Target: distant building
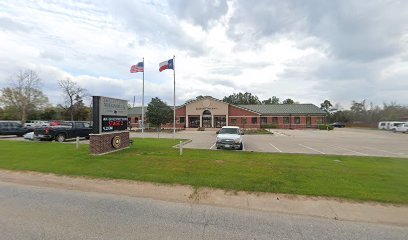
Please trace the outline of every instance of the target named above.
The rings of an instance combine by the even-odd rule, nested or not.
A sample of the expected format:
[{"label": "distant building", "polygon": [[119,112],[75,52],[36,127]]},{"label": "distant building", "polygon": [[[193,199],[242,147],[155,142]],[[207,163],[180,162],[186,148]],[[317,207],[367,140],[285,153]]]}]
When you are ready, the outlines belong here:
[{"label": "distant building", "polygon": [[[237,105],[226,103],[218,99],[208,96],[195,100],[189,101],[180,106],[176,107],[176,128],[196,128],[200,127],[209,128],[220,128],[224,126],[237,126],[248,129],[258,129],[262,127],[289,129],[317,128],[319,124],[326,124],[326,112],[322,110],[314,104],[284,104],[262,105]],[[141,107],[134,107],[129,112],[129,121],[133,126],[138,127],[138,124],[141,119]],[[164,127],[172,128],[172,124],[169,124]]]}]

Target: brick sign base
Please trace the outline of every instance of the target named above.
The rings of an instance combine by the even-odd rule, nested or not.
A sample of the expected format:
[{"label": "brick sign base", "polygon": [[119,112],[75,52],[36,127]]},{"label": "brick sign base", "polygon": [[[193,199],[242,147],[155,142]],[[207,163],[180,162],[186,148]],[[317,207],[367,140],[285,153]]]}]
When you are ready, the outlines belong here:
[{"label": "brick sign base", "polygon": [[104,133],[98,134],[90,134],[90,153],[93,155],[100,155],[109,153],[124,149],[129,147],[129,131],[123,131],[121,132]]}]

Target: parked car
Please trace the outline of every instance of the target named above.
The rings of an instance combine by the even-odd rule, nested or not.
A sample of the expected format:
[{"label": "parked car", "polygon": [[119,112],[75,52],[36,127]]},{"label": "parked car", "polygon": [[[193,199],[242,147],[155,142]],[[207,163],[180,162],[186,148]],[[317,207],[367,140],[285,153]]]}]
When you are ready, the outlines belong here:
[{"label": "parked car", "polygon": [[219,149],[221,148],[226,149],[233,149],[242,150],[243,148],[243,141],[242,137],[243,133],[239,127],[235,126],[223,126],[217,133],[216,144],[216,148]]},{"label": "parked car", "polygon": [[344,128],[345,126],[345,124],[341,122],[335,122],[329,125],[331,125],[331,126],[339,128]]},{"label": "parked car", "polygon": [[408,123],[404,123],[399,125],[392,131],[396,132],[398,132],[407,133],[408,131]]},{"label": "parked car", "polygon": [[386,130],[387,128],[387,123],[388,122],[382,121],[378,123],[378,129],[382,130]]},{"label": "parked car", "polygon": [[33,130],[25,127],[20,123],[15,121],[1,121],[0,124],[0,135],[16,135],[21,137],[22,136],[28,132],[32,131]]},{"label": "parked car", "polygon": [[30,140],[34,140],[34,132],[29,132],[23,135],[24,140],[25,139]]},{"label": "parked car", "polygon": [[54,140],[59,142],[63,142],[67,139],[81,137],[89,138],[89,134],[92,132],[92,128],[88,122],[79,122],[67,121],[65,122],[61,122],[61,125],[57,126],[42,127],[34,130],[34,138],[42,140]]},{"label": "parked car", "polygon": [[404,124],[404,122],[391,122],[389,127],[389,131],[390,130],[395,132],[397,128],[398,127]]},{"label": "parked car", "polygon": [[397,121],[380,121],[378,125],[378,129],[385,130],[390,130],[394,131],[398,125],[406,123],[407,122]]},{"label": "parked car", "polygon": [[61,125],[61,121],[57,121],[53,120],[51,121],[49,121],[49,126],[57,126]]},{"label": "parked car", "polygon": [[48,121],[31,120],[28,120],[24,125],[25,127],[32,128],[43,127],[48,126],[50,125]]}]

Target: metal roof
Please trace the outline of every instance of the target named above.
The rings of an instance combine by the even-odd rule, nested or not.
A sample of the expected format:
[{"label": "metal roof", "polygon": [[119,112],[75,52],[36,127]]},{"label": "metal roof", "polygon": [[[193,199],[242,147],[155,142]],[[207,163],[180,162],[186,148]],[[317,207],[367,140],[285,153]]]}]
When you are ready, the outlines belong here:
[{"label": "metal roof", "polygon": [[284,115],[295,114],[325,114],[327,113],[316,106],[317,105],[311,104],[264,104],[260,105],[237,105],[243,108],[251,110],[259,113],[262,115],[275,115],[280,114]]},{"label": "metal roof", "polygon": [[[142,115],[142,106],[136,106],[138,107],[133,107],[128,110],[128,115]],[[144,107],[144,111],[146,114],[147,110],[147,106]]]}]

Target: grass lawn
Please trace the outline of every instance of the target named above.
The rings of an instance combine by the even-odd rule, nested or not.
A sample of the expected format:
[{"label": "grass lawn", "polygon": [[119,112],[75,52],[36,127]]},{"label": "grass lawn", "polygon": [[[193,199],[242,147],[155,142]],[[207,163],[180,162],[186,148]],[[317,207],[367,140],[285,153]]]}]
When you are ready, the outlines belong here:
[{"label": "grass lawn", "polygon": [[408,159],[371,157],[315,155],[260,153],[233,151],[219,151],[188,149],[184,149],[184,155],[179,157],[179,150],[170,147],[180,142],[167,139],[134,139],[134,143],[131,148],[118,152],[102,156],[89,156],[89,145],[81,145],[79,150],[75,150],[75,144],[65,144],[45,142],[0,141],[0,169],[26,170],[67,175],[125,179],[163,183],[173,183],[191,185],[197,187],[202,186],[232,190],[236,190],[283,193],[334,197],[358,200],[367,200],[383,202],[408,204]]}]

